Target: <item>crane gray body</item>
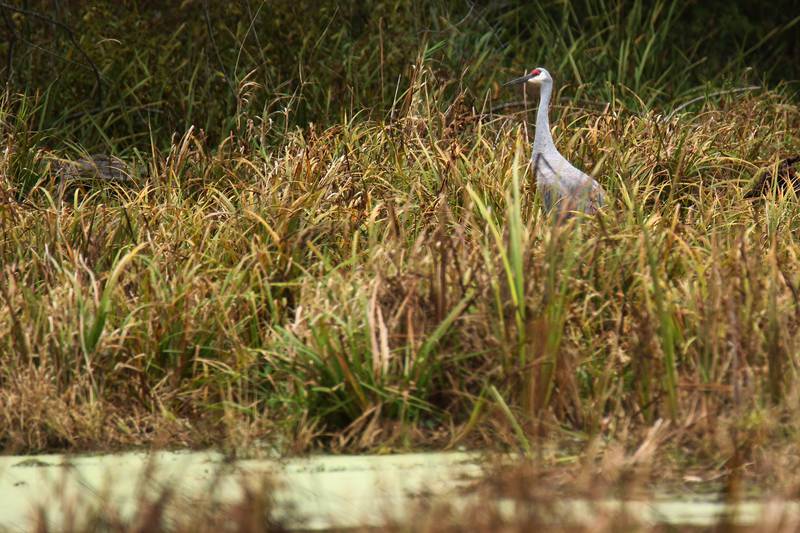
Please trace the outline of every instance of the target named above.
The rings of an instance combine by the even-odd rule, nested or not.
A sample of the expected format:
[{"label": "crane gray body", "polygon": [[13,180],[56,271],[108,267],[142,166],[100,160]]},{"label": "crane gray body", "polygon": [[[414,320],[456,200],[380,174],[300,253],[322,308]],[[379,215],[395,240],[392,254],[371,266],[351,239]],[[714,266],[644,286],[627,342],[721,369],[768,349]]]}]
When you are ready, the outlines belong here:
[{"label": "crane gray body", "polygon": [[508,84],[529,83],[540,87],[540,100],[537,112],[536,129],[532,150],[531,165],[546,210],[564,214],[575,211],[591,214],[605,205],[605,192],[600,184],[590,176],[575,167],[558,152],[552,137],[549,120],[549,106],[553,88],[553,79],[544,68],[536,68],[529,75],[513,80]]}]

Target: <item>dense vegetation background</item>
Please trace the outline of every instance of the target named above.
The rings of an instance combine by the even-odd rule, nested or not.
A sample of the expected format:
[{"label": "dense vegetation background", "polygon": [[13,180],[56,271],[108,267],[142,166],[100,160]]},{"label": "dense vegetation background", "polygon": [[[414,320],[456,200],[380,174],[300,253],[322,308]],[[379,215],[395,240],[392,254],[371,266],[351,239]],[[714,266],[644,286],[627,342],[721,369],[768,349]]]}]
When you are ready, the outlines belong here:
[{"label": "dense vegetation background", "polygon": [[[393,449],[427,445],[530,446],[535,439],[552,437],[570,443],[618,443],[629,448],[645,437],[676,452],[669,457],[732,469],[797,436],[800,256],[800,213],[793,190],[774,186],[794,172],[784,161],[800,152],[797,80],[800,76],[800,15],[792,2],[731,2],[625,1],[459,2],[396,0],[347,2],[285,1],[34,1],[0,2],[0,76],[7,81],[0,106],[3,145],[0,160],[0,443],[10,450],[76,449],[150,444],[279,443],[283,449]],[[533,96],[502,88],[503,82],[536,65],[549,67],[559,90],[552,111],[555,141],[572,161],[597,176],[613,200],[605,214],[562,229],[543,216],[525,161]],[[94,153],[113,155],[129,179],[110,179],[73,162]],[[744,194],[762,177],[767,185],[749,201]]]},{"label": "dense vegetation background", "polygon": [[667,2],[619,1],[465,2],[392,0],[347,2],[245,1],[227,3],[193,0],[166,4],[158,1],[39,1],[4,3],[0,72],[12,90],[39,97],[38,128],[52,129],[59,142],[77,142],[90,149],[148,149],[152,140],[160,147],[168,146],[173,133],[201,127],[213,143],[242,127],[244,117],[271,121],[272,143],[289,127],[338,123],[346,114],[384,118],[412,77],[412,67],[420,58],[433,69],[437,82],[448,84],[450,100],[463,89],[480,109],[487,95],[505,100],[509,95],[496,93],[497,85],[524,68],[547,64],[570,95],[580,94],[604,103],[613,95],[636,107],[664,109],[711,86],[741,86],[766,81],[772,84],[800,79],[800,27],[796,5],[792,1],[774,2],[767,9],[758,1]]}]

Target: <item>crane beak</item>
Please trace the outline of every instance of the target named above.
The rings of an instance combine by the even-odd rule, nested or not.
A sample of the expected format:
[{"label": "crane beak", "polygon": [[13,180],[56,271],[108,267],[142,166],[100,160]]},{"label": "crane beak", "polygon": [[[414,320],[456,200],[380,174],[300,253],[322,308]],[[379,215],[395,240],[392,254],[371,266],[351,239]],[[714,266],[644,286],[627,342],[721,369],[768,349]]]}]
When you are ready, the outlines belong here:
[{"label": "crane beak", "polygon": [[530,74],[512,80],[505,83],[504,84],[503,86],[508,86],[520,84],[524,83],[535,77],[535,75],[530,75]]}]

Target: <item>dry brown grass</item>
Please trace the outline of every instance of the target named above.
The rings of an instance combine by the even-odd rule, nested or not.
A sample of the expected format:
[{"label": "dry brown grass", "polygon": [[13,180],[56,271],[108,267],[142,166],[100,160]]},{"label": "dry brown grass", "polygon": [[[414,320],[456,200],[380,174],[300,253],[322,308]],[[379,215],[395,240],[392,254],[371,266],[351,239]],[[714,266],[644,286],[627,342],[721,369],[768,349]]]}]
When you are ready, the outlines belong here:
[{"label": "dry brown grass", "polygon": [[[736,455],[742,461],[796,435],[798,286],[797,204],[790,190],[752,203],[742,198],[750,183],[798,148],[799,107],[776,93],[738,95],[666,122],[657,114],[633,114],[618,105],[599,112],[568,106],[558,111],[554,135],[565,154],[598,176],[614,200],[603,215],[557,231],[541,213],[525,164],[525,131],[514,117],[480,115],[459,101],[443,111],[436,83],[422,73],[393,122],[350,121],[331,128],[292,132],[278,149],[259,147],[259,129],[211,147],[197,131],[188,131],[166,152],[139,161],[135,187],[97,183],[75,187],[60,183],[44,151],[7,136],[0,177],[3,285],[0,312],[0,349],[4,354],[0,391],[0,430],[5,448],[22,451],[113,447],[145,444],[200,445],[226,440],[236,446],[287,435],[293,450],[460,445],[529,447],[542,438],[636,442],[660,419],[671,420],[663,440],[681,461],[711,465]],[[39,178],[28,190],[19,189],[10,172],[25,163]],[[19,112],[19,101],[8,100],[5,113]]]}]

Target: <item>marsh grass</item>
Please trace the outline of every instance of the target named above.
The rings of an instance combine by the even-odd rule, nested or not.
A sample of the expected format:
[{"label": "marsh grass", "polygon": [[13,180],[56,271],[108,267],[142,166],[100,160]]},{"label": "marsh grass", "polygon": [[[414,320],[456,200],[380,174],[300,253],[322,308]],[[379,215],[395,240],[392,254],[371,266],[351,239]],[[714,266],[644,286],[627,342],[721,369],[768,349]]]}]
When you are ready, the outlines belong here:
[{"label": "marsh grass", "polygon": [[[146,429],[127,425],[144,413],[161,420],[217,419],[217,424],[282,423],[297,430],[309,424],[343,446],[430,442],[455,445],[454,437],[492,441],[497,420],[487,410],[469,435],[458,431],[490,386],[500,392],[525,426],[536,420],[592,433],[612,431],[619,420],[649,425],[658,418],[719,417],[736,405],[746,410],[790,407],[782,399],[796,395],[791,358],[797,312],[793,286],[795,204],[781,193],[753,203],[741,199],[757,170],[796,148],[789,132],[798,125],[797,108],[776,93],[732,99],[699,115],[664,123],[659,116],[568,108],[560,112],[555,132],[578,127],[587,153],[616,203],[599,217],[554,227],[540,212],[524,160],[522,133],[514,118],[440,112],[423,99],[424,115],[407,114],[393,123],[354,121],[322,131],[294,132],[277,153],[255,153],[234,138],[213,152],[191,131],[148,165],[155,171],[135,188],[101,185],[61,198],[46,170],[21,202],[9,201],[3,210],[5,349],[4,412],[8,445],[41,449],[81,441],[132,442],[149,439]],[[34,376],[53,391],[40,400],[65,406],[28,412],[23,376]],[[84,434],[68,420],[92,405],[96,434]],[[6,182],[10,200],[16,183]]]},{"label": "marsh grass", "polygon": [[[103,79],[127,88],[105,93],[125,97],[99,114],[54,117],[69,93],[7,91],[0,103],[4,147],[0,159],[0,353],[0,442],[9,450],[87,449],[140,445],[247,445],[284,439],[288,450],[482,446],[519,447],[531,453],[545,440],[627,443],[668,419],[672,460],[716,464],[733,456],[747,458],[797,435],[798,205],[792,191],[775,190],[753,201],[743,198],[752,182],[799,150],[800,109],[787,86],[713,95],[670,115],[686,99],[741,81],[727,76],[752,58],[741,52],[717,77],[701,70],[697,51],[679,51],[670,41],[685,13],[676,2],[624,9],[589,1],[578,13],[551,6],[531,19],[524,7],[470,14],[459,27],[441,4],[425,43],[406,43],[387,19],[365,16],[364,34],[334,23],[313,42],[291,23],[292,55],[259,71],[246,70],[265,48],[222,15],[213,20],[224,73],[204,56],[214,49],[181,45],[197,27],[160,34],[162,48],[187,54],[151,56],[151,46],[117,47],[103,57]],[[555,66],[561,91],[552,115],[555,140],[565,154],[598,177],[612,200],[604,213],[556,227],[542,211],[526,161],[531,107],[522,102],[498,110],[498,79],[531,60]],[[116,149],[135,170],[132,183],[68,182],[51,161],[102,147]],[[283,69],[318,65],[320,56],[346,59],[333,70],[313,69],[294,92],[275,80],[297,78]],[[405,3],[390,14],[408,25],[415,15]],[[363,63],[348,51],[352,39],[366,44]],[[543,29],[560,27],[559,40],[543,46]],[[156,101],[165,113],[145,116],[140,112]],[[38,79],[36,63],[15,75]],[[232,43],[238,44],[241,62],[228,61]],[[108,22],[115,31],[127,24],[124,16]],[[265,25],[262,12],[246,20]],[[469,69],[453,67],[469,55]]]}]

